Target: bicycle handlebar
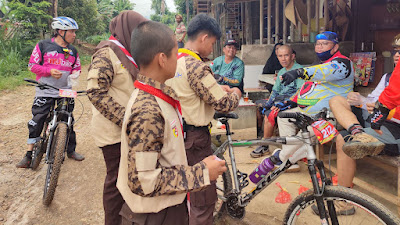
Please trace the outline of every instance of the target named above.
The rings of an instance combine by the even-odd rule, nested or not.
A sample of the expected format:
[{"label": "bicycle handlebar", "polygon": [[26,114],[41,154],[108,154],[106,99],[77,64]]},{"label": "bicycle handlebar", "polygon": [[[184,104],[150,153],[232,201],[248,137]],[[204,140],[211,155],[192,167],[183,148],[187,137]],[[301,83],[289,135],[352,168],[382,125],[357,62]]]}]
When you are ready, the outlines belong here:
[{"label": "bicycle handlebar", "polygon": [[309,116],[305,114],[298,112],[279,112],[278,115],[281,118],[291,118],[297,120],[295,121],[290,121],[297,125],[300,129],[306,129],[306,127],[310,125],[314,122],[320,119],[325,119],[325,120],[329,119],[329,113],[327,108],[325,106],[319,113],[313,116]]},{"label": "bicycle handlebar", "polygon": [[[34,84],[34,86],[39,87],[41,89],[49,89],[51,88],[59,91],[60,89],[51,85],[39,82],[38,81],[26,78],[24,78],[24,81]],[[77,91],[78,94],[82,93],[86,93],[86,91]]]}]

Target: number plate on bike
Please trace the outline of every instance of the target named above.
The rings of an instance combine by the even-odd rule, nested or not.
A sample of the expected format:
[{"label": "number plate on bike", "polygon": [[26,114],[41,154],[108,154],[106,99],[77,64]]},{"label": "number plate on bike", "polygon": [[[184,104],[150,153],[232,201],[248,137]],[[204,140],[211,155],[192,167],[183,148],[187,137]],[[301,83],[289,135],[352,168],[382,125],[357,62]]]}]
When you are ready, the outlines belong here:
[{"label": "number plate on bike", "polygon": [[69,89],[60,89],[59,92],[59,96],[62,97],[74,98],[77,97],[77,92],[73,90]]},{"label": "number plate on bike", "polygon": [[319,120],[317,121],[316,121],[311,125],[315,134],[317,137],[318,141],[322,144],[324,144],[330,141],[339,134],[335,127],[332,124],[325,120]]}]

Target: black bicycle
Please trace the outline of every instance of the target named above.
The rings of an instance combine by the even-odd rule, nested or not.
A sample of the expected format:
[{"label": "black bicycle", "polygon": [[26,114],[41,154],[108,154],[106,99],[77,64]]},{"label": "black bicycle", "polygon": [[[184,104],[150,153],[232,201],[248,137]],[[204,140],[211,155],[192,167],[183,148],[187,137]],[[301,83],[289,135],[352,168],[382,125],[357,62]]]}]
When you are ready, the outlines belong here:
[{"label": "black bicycle", "polygon": [[31,168],[35,170],[37,169],[45,153],[45,163],[48,164],[47,172],[45,181],[43,199],[43,204],[47,206],[50,205],[54,197],[55,191],[57,184],[61,166],[65,158],[65,152],[67,148],[70,132],[74,123],[72,115],[68,110],[69,101],[77,96],[77,94],[86,93],[86,91],[77,91],[61,89],[55,87],[47,84],[41,83],[37,81],[28,79],[24,79],[24,80],[41,89],[54,89],[58,91],[61,98],[57,100],[55,106],[50,111],[45,121],[39,141],[34,144],[32,155]]},{"label": "black bicycle", "polygon": [[[279,116],[283,118],[291,118],[292,122],[301,130],[301,136],[277,137],[273,137],[265,139],[258,139],[237,141],[233,141],[231,137],[232,133],[229,126],[228,120],[239,118],[236,114],[232,113],[226,114],[216,113],[214,118],[225,124],[227,140],[213,153],[218,157],[224,159],[224,154],[228,149],[231,169],[229,169],[228,162],[226,165],[228,169],[217,181],[217,188],[218,200],[214,212],[214,216],[216,220],[227,212],[232,218],[241,219],[245,216],[245,208],[250,202],[254,198],[283,173],[294,163],[306,155],[309,173],[312,181],[313,189],[304,192],[292,201],[284,215],[283,224],[321,224],[326,225],[331,224],[335,225],[342,224],[360,224],[364,225],[369,224],[400,224],[400,220],[389,210],[380,203],[365,194],[352,189],[339,186],[333,186],[330,178],[326,176],[323,162],[317,159],[314,150],[316,144],[307,128],[309,126],[317,127],[321,128],[321,134],[323,138],[331,137],[336,131],[333,126],[321,126],[321,124],[326,124],[329,114],[325,108],[316,117],[310,117],[301,113],[294,113],[280,112]],[[249,185],[249,179],[247,174],[240,171],[237,167],[233,147],[263,145],[271,145],[277,145],[285,144],[290,145],[303,145],[288,160],[282,163],[280,167],[266,175],[262,178],[250,192],[244,192],[243,188]],[[354,209],[356,213],[349,213],[345,216],[342,212],[337,212],[336,207],[346,207],[350,209]],[[317,175],[317,170],[320,174],[320,184]]]}]

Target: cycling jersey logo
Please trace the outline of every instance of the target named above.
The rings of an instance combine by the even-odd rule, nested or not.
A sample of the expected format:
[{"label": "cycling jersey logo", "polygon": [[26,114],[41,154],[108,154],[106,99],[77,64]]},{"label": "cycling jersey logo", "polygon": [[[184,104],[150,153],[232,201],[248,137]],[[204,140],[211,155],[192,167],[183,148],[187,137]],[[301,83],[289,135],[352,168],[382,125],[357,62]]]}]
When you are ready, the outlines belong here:
[{"label": "cycling jersey logo", "polygon": [[301,89],[299,93],[299,97],[302,98],[306,97],[308,95],[313,92],[318,83],[316,82],[305,82]]},{"label": "cycling jersey logo", "polygon": [[52,51],[45,53],[49,56],[54,57],[57,55],[57,51]]},{"label": "cycling jersey logo", "polygon": [[67,67],[71,67],[73,63],[73,62],[62,60],[64,59],[54,58],[49,58],[48,61],[49,64],[58,65],[59,65]]}]

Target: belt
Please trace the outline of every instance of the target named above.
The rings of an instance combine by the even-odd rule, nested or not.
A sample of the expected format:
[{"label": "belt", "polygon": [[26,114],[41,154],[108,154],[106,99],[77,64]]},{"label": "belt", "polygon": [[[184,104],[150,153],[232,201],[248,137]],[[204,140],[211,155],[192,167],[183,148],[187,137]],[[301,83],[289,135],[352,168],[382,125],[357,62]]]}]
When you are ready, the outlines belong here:
[{"label": "belt", "polygon": [[186,124],[184,126],[184,130],[188,131],[191,130],[199,130],[204,129],[208,130],[209,126],[197,126]]}]

